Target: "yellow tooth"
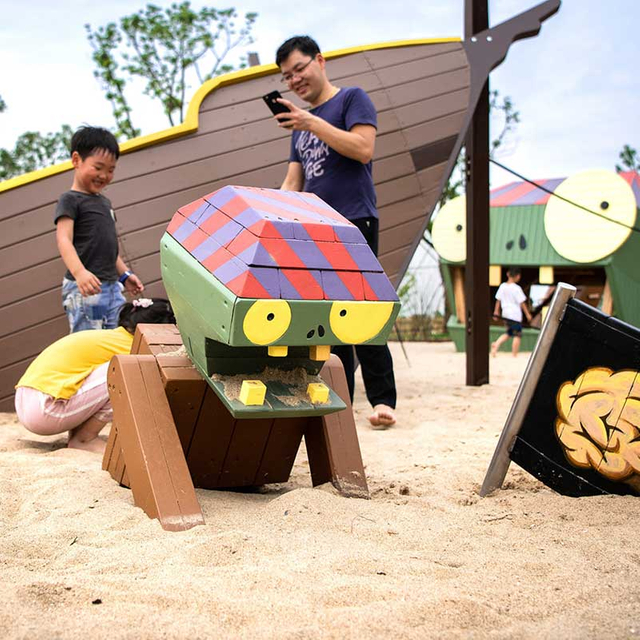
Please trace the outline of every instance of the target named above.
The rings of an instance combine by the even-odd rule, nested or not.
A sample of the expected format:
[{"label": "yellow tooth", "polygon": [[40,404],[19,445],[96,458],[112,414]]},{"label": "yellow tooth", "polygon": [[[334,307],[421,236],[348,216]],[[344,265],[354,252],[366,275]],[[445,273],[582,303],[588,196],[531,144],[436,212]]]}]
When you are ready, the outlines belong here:
[{"label": "yellow tooth", "polygon": [[331,345],[312,345],[310,348],[310,359],[316,361],[325,361],[329,359],[330,355]]},{"label": "yellow tooth", "polygon": [[326,403],[329,399],[329,388],[325,384],[321,383],[309,383],[307,390],[307,394],[312,404],[322,404]]},{"label": "yellow tooth", "polygon": [[286,357],[288,354],[288,346],[268,346],[268,355],[272,357]]},{"label": "yellow tooth", "polygon": [[252,405],[263,405],[266,393],[266,387],[264,383],[258,380],[244,380],[242,383],[239,399],[245,406]]}]

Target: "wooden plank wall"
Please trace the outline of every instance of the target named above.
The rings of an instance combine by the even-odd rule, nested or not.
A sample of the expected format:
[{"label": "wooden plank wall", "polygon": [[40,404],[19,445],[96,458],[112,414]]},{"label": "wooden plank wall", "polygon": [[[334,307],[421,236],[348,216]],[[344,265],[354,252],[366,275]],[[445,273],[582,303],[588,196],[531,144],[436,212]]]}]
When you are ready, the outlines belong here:
[{"label": "wooden plank wall", "polygon": [[[228,184],[278,188],[284,176],[289,150],[289,134],[275,126],[259,96],[282,86],[276,74],[213,90],[201,103],[198,132],[121,156],[114,181],[105,192],[115,206],[123,258],[145,283],[148,295],[163,295],[159,261],[159,241],[172,214],[182,205]],[[337,86],[360,86],[369,93],[380,115],[374,170],[381,224],[380,261],[390,277],[397,285],[410,249],[437,200],[446,162],[437,144],[455,138],[461,126],[468,102],[469,69],[461,43],[449,43],[371,51],[329,60],[328,75]],[[56,249],[53,213],[57,197],[71,186],[70,171],[0,193],[0,411],[13,411],[13,387],[34,356],[69,330],[61,306],[60,284],[65,269]],[[420,167],[416,167],[411,151],[421,149]]]}]

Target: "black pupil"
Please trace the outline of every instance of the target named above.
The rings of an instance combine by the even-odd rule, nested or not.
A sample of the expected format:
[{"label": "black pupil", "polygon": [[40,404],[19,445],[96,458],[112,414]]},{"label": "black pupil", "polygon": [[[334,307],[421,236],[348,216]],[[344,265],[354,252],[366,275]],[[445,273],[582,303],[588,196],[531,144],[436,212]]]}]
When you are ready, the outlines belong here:
[{"label": "black pupil", "polygon": [[600,206],[602,210],[607,210],[609,207],[610,206],[608,202],[607,201],[603,201]]},{"label": "black pupil", "polygon": [[267,320],[270,321],[272,321],[274,318],[275,317],[273,313],[269,313],[267,316]]},{"label": "black pupil", "polygon": [[347,312],[344,308],[343,310],[340,311],[339,315],[342,317],[346,316]]}]

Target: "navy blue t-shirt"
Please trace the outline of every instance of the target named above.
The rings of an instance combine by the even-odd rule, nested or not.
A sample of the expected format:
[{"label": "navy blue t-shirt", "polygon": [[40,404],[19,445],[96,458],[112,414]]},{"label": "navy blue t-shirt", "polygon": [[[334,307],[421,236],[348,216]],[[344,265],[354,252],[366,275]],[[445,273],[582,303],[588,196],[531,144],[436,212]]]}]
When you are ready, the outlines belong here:
[{"label": "navy blue t-shirt", "polygon": [[[352,220],[378,216],[376,208],[376,198],[372,175],[372,162],[365,164],[341,155],[335,151],[309,131],[294,131],[292,135],[290,161],[302,163],[304,175],[304,191],[314,193],[348,219]],[[338,93],[326,102],[310,110],[312,114],[321,118],[340,129],[348,131],[355,125],[362,124],[377,126],[377,115],[373,103],[361,88],[341,88]]]}]

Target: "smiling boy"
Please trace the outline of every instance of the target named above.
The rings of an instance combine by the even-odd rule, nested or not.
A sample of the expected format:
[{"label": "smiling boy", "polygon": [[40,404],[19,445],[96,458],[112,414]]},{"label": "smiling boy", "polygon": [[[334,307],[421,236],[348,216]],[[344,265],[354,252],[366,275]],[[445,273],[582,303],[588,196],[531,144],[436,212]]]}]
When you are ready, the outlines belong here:
[{"label": "smiling boy", "polygon": [[88,329],[116,329],[118,312],[125,300],[122,291],[122,286],[132,294],[139,294],[144,288],[139,278],[130,272],[119,254],[114,212],[110,202],[101,192],[111,182],[120,153],[118,144],[114,136],[107,129],[85,126],[75,132],[71,141],[71,159],[74,170],[74,179],[71,189],[60,196],[55,211],[56,237],[58,249],[67,269],[63,282],[62,291],[63,306],[68,317],[71,333]]}]

